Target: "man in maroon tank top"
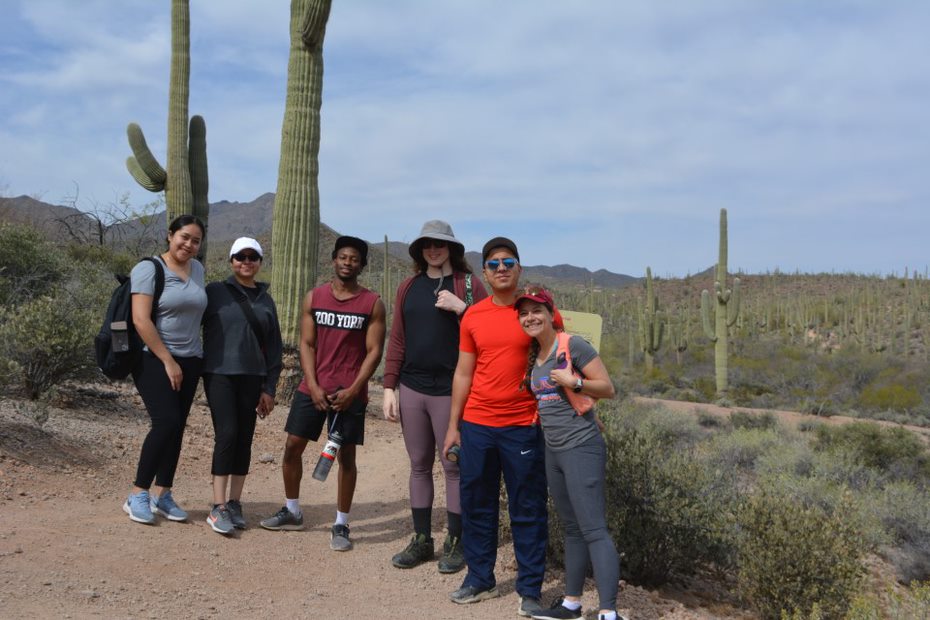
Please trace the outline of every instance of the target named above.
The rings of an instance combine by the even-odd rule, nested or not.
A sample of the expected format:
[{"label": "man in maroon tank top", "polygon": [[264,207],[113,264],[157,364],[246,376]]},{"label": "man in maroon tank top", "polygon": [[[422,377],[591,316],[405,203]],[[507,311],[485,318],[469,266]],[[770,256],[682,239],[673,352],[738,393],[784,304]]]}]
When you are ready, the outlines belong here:
[{"label": "man in maroon tank top", "polygon": [[338,472],[336,521],[332,528],[331,549],[348,552],[353,546],[349,536],[348,519],[357,480],[356,446],[363,444],[365,412],[368,399],[367,383],[381,360],[385,331],[385,306],[377,294],[359,285],[357,278],[367,263],[368,245],[357,237],[343,236],[337,239],[332,255],[335,274],[331,281],[308,292],[305,298],[301,322],[300,359],[304,376],[293,401],[285,427],[287,437],[282,464],[286,503],[275,515],[261,522],[262,527],[273,530],[298,530],[303,528],[303,517],[299,505],[299,494],[302,475],[302,456],[308,442],[319,440],[325,420],[330,432],[336,430],[342,435],[342,445],[337,454]]}]

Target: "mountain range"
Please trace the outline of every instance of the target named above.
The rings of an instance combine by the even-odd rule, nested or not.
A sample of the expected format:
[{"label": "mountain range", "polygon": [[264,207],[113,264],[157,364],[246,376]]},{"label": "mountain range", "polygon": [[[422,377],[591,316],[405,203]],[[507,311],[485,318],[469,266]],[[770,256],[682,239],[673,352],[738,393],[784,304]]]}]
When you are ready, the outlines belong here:
[{"label": "mountain range", "polygon": [[[140,217],[117,204],[91,212],[82,211],[74,207],[49,204],[28,196],[0,199],[0,223],[26,223],[42,231],[55,241],[73,241],[81,243],[108,243],[124,246],[139,253],[145,244],[157,246],[165,233],[165,216],[163,211]],[[272,216],[275,193],[264,193],[251,202],[218,201],[210,204],[209,239],[211,243],[227,243],[239,236],[252,236],[266,243],[270,241],[272,226]],[[553,283],[610,288],[623,288],[637,283],[642,279],[601,269],[593,272],[585,268],[566,264],[552,266],[540,265],[524,266],[524,280],[547,284]],[[409,263],[408,244],[396,241],[388,241],[388,252],[395,262]],[[338,232],[321,223],[320,242],[323,249],[330,247]],[[475,270],[481,265],[480,251],[466,251],[466,259]],[[373,254],[381,251],[384,242],[380,240],[369,240]],[[321,251],[321,256],[329,253]]]}]

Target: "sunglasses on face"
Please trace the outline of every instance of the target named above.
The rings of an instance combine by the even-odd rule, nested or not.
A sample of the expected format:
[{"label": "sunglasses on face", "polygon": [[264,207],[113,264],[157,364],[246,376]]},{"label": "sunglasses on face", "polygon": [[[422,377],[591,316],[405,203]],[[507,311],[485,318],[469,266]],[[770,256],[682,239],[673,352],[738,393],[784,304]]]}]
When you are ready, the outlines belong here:
[{"label": "sunglasses on face", "polygon": [[242,252],[232,255],[232,258],[239,262],[261,262],[262,258],[258,254],[252,253],[247,254]]},{"label": "sunglasses on face", "polygon": [[423,249],[441,249],[447,247],[447,242],[443,240],[431,239],[425,239],[423,242]]},{"label": "sunglasses on face", "polygon": [[505,270],[510,271],[517,265],[518,261],[514,258],[506,258],[502,259],[493,259],[486,261],[485,266],[490,271],[497,271],[502,264]]}]

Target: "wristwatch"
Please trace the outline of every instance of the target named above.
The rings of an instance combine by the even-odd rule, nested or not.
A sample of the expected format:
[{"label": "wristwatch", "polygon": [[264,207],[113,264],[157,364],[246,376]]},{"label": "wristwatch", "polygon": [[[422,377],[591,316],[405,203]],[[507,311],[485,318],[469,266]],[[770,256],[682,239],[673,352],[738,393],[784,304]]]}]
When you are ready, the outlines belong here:
[{"label": "wristwatch", "polygon": [[583,378],[579,377],[578,377],[575,384],[573,388],[573,392],[577,393],[581,393],[584,383],[584,382]]}]

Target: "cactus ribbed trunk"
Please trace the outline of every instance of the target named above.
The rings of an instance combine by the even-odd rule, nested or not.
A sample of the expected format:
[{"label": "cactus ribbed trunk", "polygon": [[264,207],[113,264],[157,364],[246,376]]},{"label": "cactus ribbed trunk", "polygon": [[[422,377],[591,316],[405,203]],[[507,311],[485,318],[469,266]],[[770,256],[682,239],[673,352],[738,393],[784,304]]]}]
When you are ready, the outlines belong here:
[{"label": "cactus ribbed trunk", "polygon": [[641,301],[639,303],[639,331],[641,349],[644,353],[645,363],[647,372],[651,372],[654,367],[654,357],[660,348],[662,343],[664,325],[658,307],[658,301],[654,291],[651,268],[647,267],[646,274],[646,305],[644,310]]},{"label": "cactus ribbed trunk", "polygon": [[[127,158],[126,165],[133,178],[144,188],[153,192],[165,192],[166,213],[168,222],[183,214],[197,215],[207,227],[209,211],[208,194],[208,176],[206,150],[206,127],[202,117],[196,116],[188,120],[190,66],[190,27],[189,0],[171,0],[171,50],[166,171],[152,154],[140,126],[131,122],[127,128],[127,135],[133,155]],[[204,260],[206,249],[206,239],[200,248],[200,259]]]},{"label": "cactus ribbed trunk", "polygon": [[331,4],[330,0],[291,0],[290,49],[286,99],[277,189],[274,207],[272,234],[274,263],[272,286],[278,307],[283,339],[286,345],[296,347],[298,343],[302,297],[315,284],[319,247],[320,207],[318,183],[320,135],[320,114],[322,98],[323,64],[322,46]]},{"label": "cactus ribbed trunk", "polygon": [[736,323],[739,313],[739,278],[735,278],[732,291],[726,287],[728,251],[727,240],[727,209],[721,209],[720,213],[718,262],[716,267],[714,324],[711,329],[710,314],[711,310],[710,293],[706,290],[702,291],[701,304],[703,324],[706,335],[715,345],[715,364],[716,386],[718,396],[723,396],[728,389],[728,328]]}]

